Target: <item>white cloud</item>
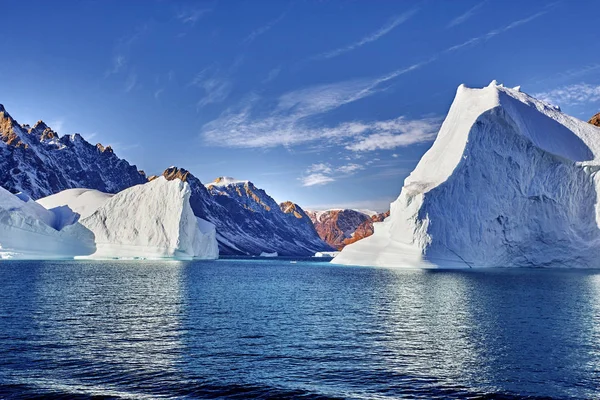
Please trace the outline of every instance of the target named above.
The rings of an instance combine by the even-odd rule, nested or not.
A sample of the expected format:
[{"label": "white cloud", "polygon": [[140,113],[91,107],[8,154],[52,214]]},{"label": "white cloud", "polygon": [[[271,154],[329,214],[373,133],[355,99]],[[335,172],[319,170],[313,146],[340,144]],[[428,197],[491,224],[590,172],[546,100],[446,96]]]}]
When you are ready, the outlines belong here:
[{"label": "white cloud", "polygon": [[308,186],[322,185],[336,181],[333,177],[320,173],[313,173],[298,179],[302,180],[301,181],[303,186],[307,187]]},{"label": "white cloud", "polygon": [[374,123],[369,135],[363,136],[356,142],[348,145],[346,145],[346,149],[353,151],[362,151],[385,150],[408,146],[414,144],[428,142],[434,140],[440,125],[439,119],[431,118],[419,120],[406,120],[403,116],[394,120],[378,122]]},{"label": "white cloud", "polygon": [[309,186],[322,185],[333,182],[340,178],[345,178],[355,174],[357,172],[364,169],[364,166],[353,163],[339,166],[334,168],[329,163],[316,163],[309,166],[306,170],[304,175],[298,179],[302,182],[303,186]]},{"label": "white cloud", "polygon": [[555,105],[573,105],[600,101],[600,85],[595,85],[584,83],[580,83],[561,87],[550,91],[534,94],[534,97]]},{"label": "white cloud", "polygon": [[244,39],[243,43],[248,44],[252,42],[259,36],[264,34],[268,31],[275,25],[281,21],[286,15],[288,11],[285,11],[276,18],[270,21],[263,26],[258,28],[252,32]]},{"label": "white cloud", "polygon": [[336,57],[340,55],[351,51],[364,45],[377,40],[387,34],[395,28],[410,19],[418,10],[414,9],[397,16],[393,17],[389,22],[374,32],[351,44],[317,56],[314,58],[322,58],[327,59]]},{"label": "white cloud", "polygon": [[319,163],[317,164],[312,164],[307,170],[308,173],[320,173],[329,174],[333,171],[330,165],[325,163]]},{"label": "white cloud", "polygon": [[476,14],[479,9],[488,1],[484,0],[467,10],[466,12],[455,18],[448,24],[447,28],[450,28],[459,25],[463,23]]},{"label": "white cloud", "polygon": [[336,171],[340,172],[344,174],[353,174],[356,172],[364,169],[364,166],[354,163],[349,163],[351,164],[344,165],[337,168]]},{"label": "white cloud", "polygon": [[154,98],[158,100],[160,96],[162,93],[163,91],[164,93],[164,88],[159,88],[159,89],[155,91],[154,96]]},{"label": "white cloud", "polygon": [[189,84],[188,86],[192,86],[204,90],[204,96],[197,102],[197,107],[200,108],[212,103],[219,103],[224,101],[229,95],[232,89],[232,85],[230,81],[220,76],[218,70],[211,68],[206,68],[197,74]]}]

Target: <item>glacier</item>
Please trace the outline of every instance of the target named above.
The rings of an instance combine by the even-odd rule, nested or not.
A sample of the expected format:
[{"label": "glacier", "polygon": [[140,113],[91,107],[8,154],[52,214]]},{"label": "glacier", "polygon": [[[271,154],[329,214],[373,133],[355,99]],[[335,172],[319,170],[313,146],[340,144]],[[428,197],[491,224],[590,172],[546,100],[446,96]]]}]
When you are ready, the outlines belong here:
[{"label": "glacier", "polygon": [[494,82],[481,90],[459,86],[455,98],[434,142],[405,181],[399,196],[391,205],[390,217],[375,225],[374,234],[344,248],[332,262],[338,264],[395,267],[429,267],[460,268],[487,267],[600,267],[600,203],[597,198],[600,187],[600,128],[562,113],[559,108],[529,96],[518,88],[510,89]]},{"label": "glacier", "polygon": [[114,195],[90,189],[71,189],[34,201],[22,194],[19,198],[0,187],[0,258],[126,258],[149,259],[171,258],[176,259],[217,259],[219,254],[215,226],[211,223],[195,216],[189,202],[191,191],[188,184],[178,179],[170,182],[161,177],[150,182],[128,188]]}]

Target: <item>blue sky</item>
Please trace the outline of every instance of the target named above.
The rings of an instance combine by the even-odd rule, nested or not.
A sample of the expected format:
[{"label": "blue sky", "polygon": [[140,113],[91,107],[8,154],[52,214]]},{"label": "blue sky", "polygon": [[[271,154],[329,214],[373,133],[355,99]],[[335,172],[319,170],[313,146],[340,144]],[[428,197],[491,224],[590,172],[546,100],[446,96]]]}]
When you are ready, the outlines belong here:
[{"label": "blue sky", "polygon": [[112,145],[116,153],[153,175],[174,164],[188,169],[206,183],[221,175],[250,180],[280,201],[292,200],[307,208],[347,207],[383,210],[399,193],[403,181],[430,145],[459,85],[484,86],[494,79],[560,105],[564,111],[585,120],[600,110],[600,52],[596,51],[600,37],[597,18],[598,2],[592,1],[553,2],[498,0],[476,1],[149,1],[5,1],[1,28],[3,61],[0,65],[0,101],[19,122],[32,123],[41,118],[61,134],[80,133],[91,142]]}]

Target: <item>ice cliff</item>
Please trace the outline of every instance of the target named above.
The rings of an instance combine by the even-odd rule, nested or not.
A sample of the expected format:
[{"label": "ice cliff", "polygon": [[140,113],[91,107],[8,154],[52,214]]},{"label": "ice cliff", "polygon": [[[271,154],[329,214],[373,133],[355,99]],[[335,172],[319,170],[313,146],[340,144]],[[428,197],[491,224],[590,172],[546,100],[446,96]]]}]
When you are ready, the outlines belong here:
[{"label": "ice cliff", "polygon": [[462,84],[435,141],[405,182],[398,199],[391,204],[391,215],[381,223],[377,223],[372,236],[346,247],[332,262],[342,264],[383,266],[502,267],[600,267],[600,205],[598,200],[600,160],[600,128],[564,114],[557,108],[521,92],[519,88],[509,89],[494,82],[482,89],[469,89]]}]

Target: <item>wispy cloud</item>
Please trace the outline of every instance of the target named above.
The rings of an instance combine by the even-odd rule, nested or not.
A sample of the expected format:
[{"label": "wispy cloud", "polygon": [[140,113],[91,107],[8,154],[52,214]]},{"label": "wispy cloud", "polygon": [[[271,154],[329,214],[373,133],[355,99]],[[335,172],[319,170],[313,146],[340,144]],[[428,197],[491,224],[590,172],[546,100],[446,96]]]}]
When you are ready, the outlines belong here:
[{"label": "wispy cloud", "polygon": [[183,9],[178,12],[176,16],[177,19],[184,24],[189,24],[193,26],[201,17],[213,10],[210,8],[189,8],[187,9]]},{"label": "wispy cloud", "polygon": [[[430,64],[443,55],[471,45],[483,42],[535,19],[547,12],[548,8],[527,18],[514,21],[501,28],[491,31],[484,35],[446,49],[425,60],[374,78],[353,80],[314,86],[286,93],[273,101],[253,95],[234,107],[228,109],[219,117],[203,126],[202,136],[206,143],[217,146],[255,148],[270,148],[280,146],[288,147],[318,141],[322,142],[326,141],[328,145],[342,145],[348,150],[357,152],[396,148],[429,141],[433,139],[439,125],[439,120],[432,118],[413,120],[401,117],[385,121],[359,121],[345,122],[332,126],[320,126],[314,122],[316,117],[343,106],[363,99],[385,90],[385,83]],[[387,32],[383,29],[377,32]]]},{"label": "wispy cloud", "polygon": [[263,84],[268,83],[272,81],[278,77],[280,73],[282,68],[280,67],[276,67],[278,68],[271,69],[268,74],[266,78],[262,81]]},{"label": "wispy cloud", "polygon": [[534,97],[555,105],[576,105],[600,101],[600,85],[594,85],[586,83],[580,83],[578,84],[569,85],[548,91],[534,94]]},{"label": "wispy cloud", "polygon": [[450,28],[459,25],[463,23],[475,15],[484,4],[488,2],[485,0],[468,9],[465,13],[464,13],[453,19],[447,26],[447,28]]},{"label": "wispy cloud", "polygon": [[112,67],[105,72],[105,77],[107,77],[111,75],[119,73],[125,65],[126,63],[126,59],[124,55],[120,54],[118,54],[113,58]]},{"label": "wispy cloud", "polygon": [[197,74],[188,85],[194,87],[201,89],[204,93],[204,95],[197,103],[197,107],[200,108],[212,103],[219,103],[224,101],[229,95],[231,93],[232,87],[230,80],[221,76],[218,69],[211,67],[204,69]]},{"label": "wispy cloud", "polygon": [[282,20],[284,19],[288,12],[287,10],[282,13],[276,18],[270,21],[266,24],[256,29],[249,34],[243,41],[244,44],[248,44],[254,41],[258,37],[264,34],[271,29]]},{"label": "wispy cloud", "polygon": [[374,123],[370,130],[370,134],[361,138],[358,142],[347,145],[346,149],[353,151],[362,151],[385,150],[394,149],[400,147],[404,147],[415,144],[427,142],[434,140],[441,124],[440,119],[434,118],[430,118],[418,120],[407,120],[402,117],[393,120]]},{"label": "wispy cloud", "polygon": [[308,187],[309,186],[322,185],[336,181],[333,177],[320,173],[312,173],[301,178],[302,186]]},{"label": "wispy cloud", "polygon": [[[280,146],[292,146],[314,142],[326,142],[324,146],[346,146],[349,150],[366,151],[368,146],[358,144],[367,140],[374,134],[393,136],[411,133],[405,140],[395,138],[399,146],[414,142],[422,142],[431,137],[420,135],[421,131],[413,133],[413,129],[423,129],[423,124],[428,123],[429,119],[420,124],[402,117],[386,121],[358,121],[346,122],[331,126],[320,126],[311,122],[312,118],[366,96],[365,92],[351,90],[344,85],[333,85],[327,89],[320,87],[289,93],[280,97],[272,112],[266,115],[255,112],[260,98],[253,97],[239,110],[226,112],[203,127],[202,137],[208,144],[217,146],[251,148],[270,148]],[[385,148],[391,148],[389,144]]]},{"label": "wispy cloud", "polygon": [[159,99],[160,95],[164,92],[164,88],[161,88],[157,89],[154,93],[154,97],[157,101]]},{"label": "wispy cloud", "polygon": [[138,78],[136,73],[133,72],[129,74],[125,83],[125,92],[130,92],[136,87]]},{"label": "wispy cloud", "polygon": [[505,26],[491,31],[481,36],[471,38],[464,42],[450,47],[443,51],[442,53],[449,53],[454,52],[463,48],[472,46],[489,40],[494,37],[518,27],[530,22],[536,19],[545,14],[549,11],[550,5],[543,10],[528,17],[514,21],[509,24]]},{"label": "wispy cloud", "polygon": [[410,19],[417,11],[417,9],[413,9],[402,14],[394,17],[381,27],[375,31],[355,42],[343,47],[315,56],[314,58],[328,59],[336,57],[343,54],[354,50],[367,44],[375,41],[389,33],[395,28]]},{"label": "wispy cloud", "polygon": [[298,178],[301,181],[303,186],[307,186],[324,185],[335,181],[341,178],[345,178],[353,175],[357,172],[364,169],[365,167],[359,164],[354,163],[333,167],[327,163],[316,163],[308,167],[302,177]]},{"label": "wispy cloud", "polygon": [[337,168],[336,171],[340,172],[344,174],[352,174],[359,171],[364,169],[365,167],[362,165],[354,163],[351,163],[344,165]]}]

